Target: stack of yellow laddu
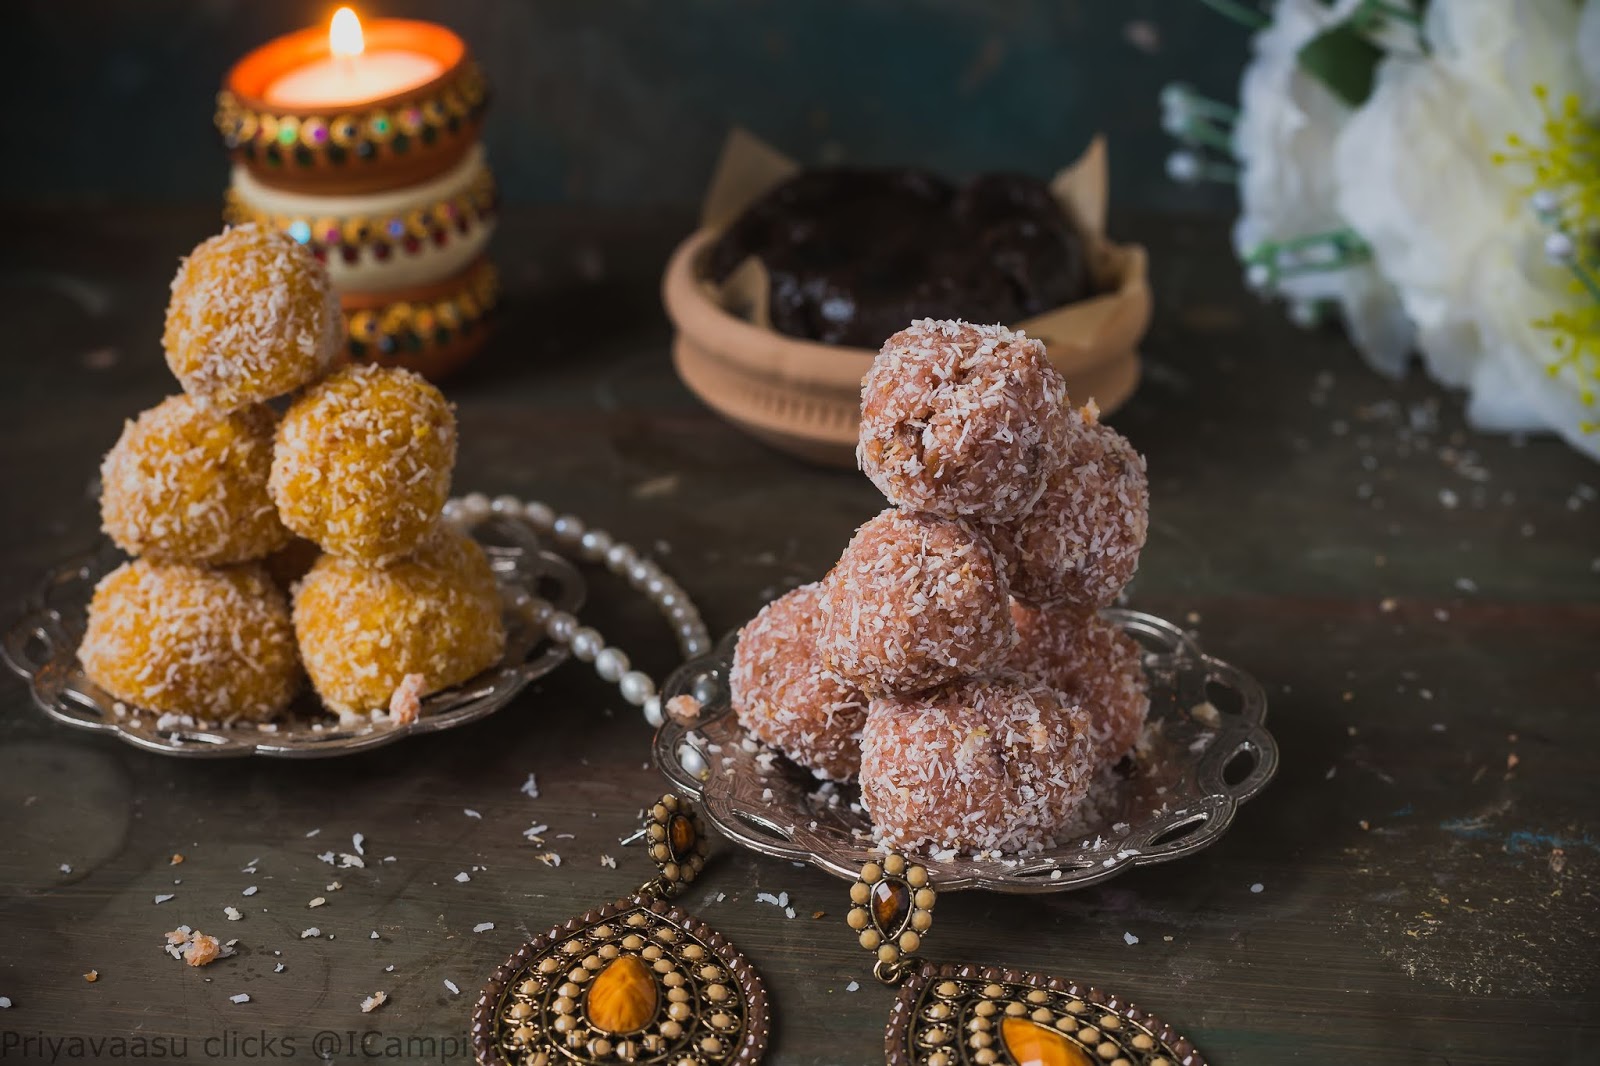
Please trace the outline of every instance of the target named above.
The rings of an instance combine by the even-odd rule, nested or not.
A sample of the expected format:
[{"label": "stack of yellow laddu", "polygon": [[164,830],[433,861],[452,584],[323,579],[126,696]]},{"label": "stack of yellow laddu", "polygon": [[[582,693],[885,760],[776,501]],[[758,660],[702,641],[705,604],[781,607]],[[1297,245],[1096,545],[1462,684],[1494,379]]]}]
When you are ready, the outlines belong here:
[{"label": "stack of yellow laddu", "polygon": [[[457,452],[454,410],[434,386],[409,371],[372,366],[334,367],[342,344],[342,314],[324,269],[306,248],[270,227],[237,226],[200,244],[183,263],[173,281],[163,340],[168,364],[184,390],[129,422],[102,464],[102,523],[116,544],[135,558],[104,577],[95,590],[79,658],[88,677],[118,700],[149,711],[207,722],[273,719],[286,709],[307,675],[324,704],[341,714],[393,709],[403,720],[415,716],[419,697],[468,679],[500,658],[505,638],[497,586],[483,551],[462,532],[440,521]],[[268,400],[289,399],[282,417]]]}]

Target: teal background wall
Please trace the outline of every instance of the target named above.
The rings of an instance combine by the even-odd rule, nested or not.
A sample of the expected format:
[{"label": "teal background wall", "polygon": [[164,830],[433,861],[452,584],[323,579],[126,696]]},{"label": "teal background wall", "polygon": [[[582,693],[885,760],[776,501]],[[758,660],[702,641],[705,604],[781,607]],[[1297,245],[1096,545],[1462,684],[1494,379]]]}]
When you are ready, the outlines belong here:
[{"label": "teal background wall", "polygon": [[[447,23],[467,38],[498,93],[486,136],[507,201],[676,206],[696,204],[727,128],[743,124],[803,161],[926,164],[955,176],[996,168],[1046,174],[1072,158],[1097,129],[1109,135],[1118,208],[1230,209],[1231,190],[1173,186],[1162,169],[1168,144],[1158,125],[1157,95],[1163,82],[1182,78],[1213,94],[1232,97],[1248,46],[1243,31],[1190,0],[364,0],[362,14],[420,17]],[[10,0],[0,53],[9,122],[7,163],[0,171],[0,197],[16,202],[196,202],[217,197],[225,182],[225,160],[211,125],[212,97],[229,63],[272,35],[326,20],[334,5],[300,0]]]}]

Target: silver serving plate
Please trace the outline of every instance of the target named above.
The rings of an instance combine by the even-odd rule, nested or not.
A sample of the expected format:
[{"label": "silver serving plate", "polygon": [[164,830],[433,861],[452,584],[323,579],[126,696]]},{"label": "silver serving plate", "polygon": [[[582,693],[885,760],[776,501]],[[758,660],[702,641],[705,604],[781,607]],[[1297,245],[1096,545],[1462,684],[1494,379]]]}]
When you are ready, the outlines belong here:
[{"label": "silver serving plate", "polygon": [[[1114,771],[1117,784],[1105,792],[1085,828],[1069,845],[1033,854],[984,858],[922,854],[918,857],[941,890],[976,888],[1013,893],[1050,893],[1094,885],[1136,866],[1179,859],[1213,844],[1229,827],[1240,804],[1257,794],[1277,772],[1278,748],[1263,724],[1268,706],[1261,686],[1245,672],[1206,654],[1176,626],[1152,614],[1110,608],[1102,613],[1141,644],[1151,703],[1146,745]],[[731,634],[711,654],[683,665],[667,680],[662,699],[692,694],[703,706],[692,728],[669,718],[656,734],[653,754],[658,766],[676,787],[699,799],[711,824],[733,841],[763,854],[809,864],[852,880],[866,861],[881,854],[855,788],[824,784],[747,736],[730,710],[728,681],[737,634]]]},{"label": "silver serving plate", "polygon": [[23,607],[23,614],[0,638],[0,656],[11,670],[28,682],[36,705],[52,718],[72,727],[108,732],[137,747],[162,754],[211,758],[255,755],[286,758],[330,757],[380,747],[405,737],[453,728],[483,718],[504,706],[532,681],[549,673],[568,658],[567,648],[548,641],[542,627],[529,620],[524,609],[530,596],[539,596],[565,611],[575,612],[585,599],[585,585],[579,573],[561,557],[541,548],[528,525],[517,519],[492,515],[471,531],[485,549],[501,589],[507,638],[502,660],[466,682],[423,698],[419,718],[405,726],[368,718],[343,719],[327,711],[308,690],[281,719],[264,727],[248,722],[220,725],[161,724],[163,715],[122,704],[85,677],[76,655],[86,625],[86,609],[97,581],[126,558],[108,542],[53,567]]}]

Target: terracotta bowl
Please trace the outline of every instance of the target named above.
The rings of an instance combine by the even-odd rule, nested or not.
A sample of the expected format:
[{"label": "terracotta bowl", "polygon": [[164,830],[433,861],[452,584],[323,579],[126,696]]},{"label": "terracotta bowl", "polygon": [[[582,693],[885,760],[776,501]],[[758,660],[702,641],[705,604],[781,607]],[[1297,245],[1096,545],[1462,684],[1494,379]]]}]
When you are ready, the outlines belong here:
[{"label": "terracotta bowl", "polygon": [[[718,414],[773,447],[822,465],[853,468],[859,421],[860,383],[876,352],[792,338],[736,316],[718,303],[704,277],[703,258],[716,233],[703,228],[690,236],[673,252],[663,280],[663,302],[677,332],[673,348],[674,365],[685,385]],[[1095,273],[1109,282],[1106,293],[1018,326],[1047,344],[1052,361],[1066,378],[1074,403],[1094,398],[1103,413],[1116,409],[1134,392],[1140,373],[1137,345],[1148,325],[1151,307],[1143,248],[1105,244],[1098,255]]]}]

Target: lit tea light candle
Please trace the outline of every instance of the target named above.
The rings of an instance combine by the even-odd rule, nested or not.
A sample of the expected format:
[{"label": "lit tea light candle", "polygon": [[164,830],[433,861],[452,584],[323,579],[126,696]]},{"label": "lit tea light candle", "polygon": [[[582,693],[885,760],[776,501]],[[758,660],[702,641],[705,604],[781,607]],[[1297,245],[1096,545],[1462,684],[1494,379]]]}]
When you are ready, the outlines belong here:
[{"label": "lit tea light candle", "polygon": [[421,52],[396,48],[367,51],[360,19],[350,7],[342,7],[333,15],[328,36],[329,55],[289,71],[272,81],[263,92],[265,102],[274,106],[298,108],[333,107],[361,103],[407,92],[436,78],[444,68],[439,59]]},{"label": "lit tea light candle", "polygon": [[326,265],[344,306],[350,358],[397,363],[432,376],[443,375],[478,350],[498,296],[496,273],[486,254],[496,215],[495,185],[479,138],[487,103],[488,86],[462,38],[444,26],[417,19],[361,18],[341,7],[330,22],[281,35],[248,52],[229,71],[217,99],[216,123],[234,162],[224,213],[229,222],[270,224],[305,245]]}]

